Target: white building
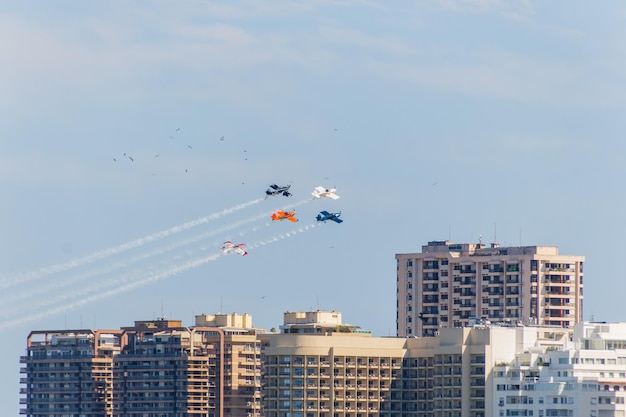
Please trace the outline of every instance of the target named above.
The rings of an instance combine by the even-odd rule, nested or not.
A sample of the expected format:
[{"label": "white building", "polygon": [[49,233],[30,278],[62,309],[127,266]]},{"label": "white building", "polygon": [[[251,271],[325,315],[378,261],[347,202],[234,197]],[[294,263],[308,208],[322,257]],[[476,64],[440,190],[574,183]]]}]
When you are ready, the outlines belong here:
[{"label": "white building", "polygon": [[536,345],[526,349],[510,362],[503,361],[496,363],[493,372],[494,403],[493,410],[497,410],[497,416],[521,416],[546,417],[550,416],[585,417],[617,417],[626,416],[626,323],[580,323],[575,325],[571,340],[562,338],[556,334],[551,344],[549,337],[537,341]]}]

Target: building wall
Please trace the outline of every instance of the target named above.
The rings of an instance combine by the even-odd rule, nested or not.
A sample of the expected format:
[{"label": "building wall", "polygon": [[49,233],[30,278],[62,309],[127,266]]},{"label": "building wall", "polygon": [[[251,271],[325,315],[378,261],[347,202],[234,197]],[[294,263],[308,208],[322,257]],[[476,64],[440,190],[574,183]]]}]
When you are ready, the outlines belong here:
[{"label": "building wall", "polygon": [[442,328],[467,326],[473,317],[484,318],[492,322],[510,321],[528,324],[555,325],[569,327],[582,320],[583,294],[583,256],[558,256],[558,248],[537,246],[521,247],[500,247],[495,244],[488,248],[482,244],[457,244],[447,241],[440,241],[423,246],[421,253],[396,254],[397,266],[397,335],[402,336],[433,336]]},{"label": "building wall", "polygon": [[20,390],[24,396],[20,402],[26,406],[20,410],[20,414],[35,417],[69,415],[100,416],[111,416],[113,411],[112,387],[111,383],[113,372],[113,357],[120,349],[119,336],[121,332],[116,330],[95,332],[90,329],[59,331],[35,331],[30,333],[27,339],[27,353],[19,360],[26,366],[20,371],[27,375],[20,380],[26,386]]}]

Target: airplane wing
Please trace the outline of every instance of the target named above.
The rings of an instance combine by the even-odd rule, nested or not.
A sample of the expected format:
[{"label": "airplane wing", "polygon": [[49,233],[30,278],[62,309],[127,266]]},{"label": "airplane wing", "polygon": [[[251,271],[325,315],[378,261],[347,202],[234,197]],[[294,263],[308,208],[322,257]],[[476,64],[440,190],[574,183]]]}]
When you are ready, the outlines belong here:
[{"label": "airplane wing", "polygon": [[312,193],[313,198],[319,198],[321,197],[321,193],[325,192],[325,188],[321,186],[316,186],[318,187],[315,187]]},{"label": "airplane wing", "polygon": [[281,210],[276,210],[271,216],[272,219],[275,220],[280,220],[284,218],[285,218],[286,214]]},{"label": "airplane wing", "polygon": [[320,213],[325,216],[330,216],[330,213],[329,212],[324,210],[325,211],[321,211]]},{"label": "airplane wing", "polygon": [[326,195],[328,197],[334,200],[336,200],[340,198],[341,197],[334,193],[330,193]]},{"label": "airplane wing", "polygon": [[336,216],[334,216],[330,219],[338,223],[342,223],[343,221],[343,220]]},{"label": "airplane wing", "polygon": [[243,256],[247,255],[247,251],[246,251],[242,248],[246,245],[244,244],[238,244],[240,245],[236,245],[236,246],[234,249],[235,252]]},{"label": "airplane wing", "polygon": [[288,217],[287,216],[287,220],[288,220],[292,222],[297,222],[298,220],[298,219],[292,216]]}]

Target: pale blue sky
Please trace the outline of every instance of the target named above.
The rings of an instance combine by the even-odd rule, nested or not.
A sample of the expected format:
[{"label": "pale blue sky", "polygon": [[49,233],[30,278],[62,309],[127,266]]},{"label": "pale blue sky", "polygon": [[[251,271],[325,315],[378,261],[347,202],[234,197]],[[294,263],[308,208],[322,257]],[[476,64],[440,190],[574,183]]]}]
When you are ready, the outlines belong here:
[{"label": "pale blue sky", "polygon": [[[19,414],[19,362],[29,330],[87,327],[116,328],[163,315],[192,324],[194,313],[249,312],[258,327],[278,327],[286,310],[333,309],[343,312],[344,320],[381,335],[395,334],[395,253],[417,252],[430,240],[451,239],[458,243],[497,240],[503,245],[556,245],[564,255],[586,255],[584,319],[625,321],[626,312],[620,309],[626,284],[620,266],[626,202],[623,190],[625,142],[626,7],[622,2],[466,0],[398,1],[155,1],[5,1],[0,3],[0,190],[0,318],[0,416]],[[249,255],[211,258],[170,278],[162,275],[197,258],[215,256],[224,240],[249,243]],[[121,245],[213,214],[217,218],[130,249]],[[231,213],[222,212],[262,197],[269,183],[292,183],[293,198],[272,197]],[[269,224],[269,212],[279,208],[296,209],[301,222]],[[341,199],[306,201],[316,185],[336,186]],[[321,210],[342,211],[343,224],[315,225],[315,215]],[[63,272],[36,274],[39,269],[69,263]],[[93,252],[101,257],[79,266]]]}]

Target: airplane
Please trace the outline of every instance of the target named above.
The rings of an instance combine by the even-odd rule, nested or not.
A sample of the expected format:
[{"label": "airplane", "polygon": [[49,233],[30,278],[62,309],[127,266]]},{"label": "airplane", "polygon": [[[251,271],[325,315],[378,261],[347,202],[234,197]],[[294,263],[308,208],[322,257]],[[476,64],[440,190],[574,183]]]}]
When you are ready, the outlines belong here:
[{"label": "airplane", "polygon": [[336,188],[327,189],[321,186],[317,186],[313,191],[312,193],[311,193],[314,199],[324,197],[328,197],[335,200],[340,198],[341,197],[336,194],[335,195]]},{"label": "airplane", "polygon": [[269,187],[266,191],[266,195],[269,196],[282,194],[283,196],[288,197],[292,195],[288,190],[289,190],[291,185],[281,186],[276,185],[278,184],[273,184],[269,186]]},{"label": "airplane", "polygon": [[328,220],[331,220],[336,222],[339,223],[343,222],[343,220],[339,218],[341,214],[341,212],[335,213],[330,213],[327,211],[322,211],[316,216],[317,221],[322,221],[324,222]]},{"label": "airplane", "polygon": [[271,216],[272,220],[282,220],[286,219],[292,222],[296,222],[299,220],[293,216],[296,214],[295,210],[293,211],[285,212],[281,210],[276,210]]},{"label": "airplane", "polygon": [[249,253],[242,248],[247,245],[242,243],[238,244],[234,244],[230,241],[226,241],[221,249],[224,254],[227,254],[233,252],[237,253],[243,256],[247,255]]}]

